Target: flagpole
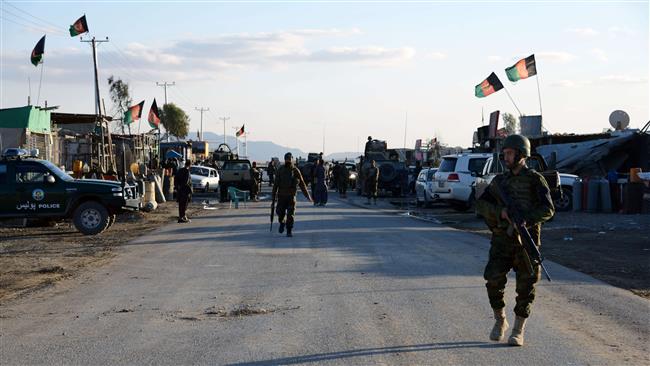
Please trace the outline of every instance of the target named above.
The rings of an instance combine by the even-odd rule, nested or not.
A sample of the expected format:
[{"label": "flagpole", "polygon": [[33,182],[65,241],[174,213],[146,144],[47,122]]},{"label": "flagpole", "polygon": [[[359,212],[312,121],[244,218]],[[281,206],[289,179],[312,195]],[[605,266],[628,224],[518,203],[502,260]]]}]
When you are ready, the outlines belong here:
[{"label": "flagpole", "polygon": [[543,118],[542,107],[541,96],[539,80],[538,74],[536,74],[536,79],[537,85],[538,95],[540,110],[540,116],[542,116],[542,124],[543,122]]},{"label": "flagpole", "polygon": [[39,86],[36,105],[39,106],[40,100],[41,87],[42,83],[43,74],[44,66],[44,62],[41,61],[41,69],[39,82]]},{"label": "flagpole", "polygon": [[522,113],[521,112],[514,101],[510,94],[505,86],[506,85],[503,85],[503,89],[507,92],[506,93],[516,109],[517,109],[518,112],[520,117],[522,117]]}]

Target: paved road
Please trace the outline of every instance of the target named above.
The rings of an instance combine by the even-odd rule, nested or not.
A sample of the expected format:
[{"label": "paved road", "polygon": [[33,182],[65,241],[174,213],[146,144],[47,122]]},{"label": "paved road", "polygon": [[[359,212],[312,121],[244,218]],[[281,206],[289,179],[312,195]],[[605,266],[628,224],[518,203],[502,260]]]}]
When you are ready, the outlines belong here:
[{"label": "paved road", "polygon": [[[269,233],[267,202],[236,210],[220,209],[193,220],[191,224],[171,224],[124,247],[111,263],[81,277],[1,308],[0,358],[1,364],[205,364],[260,365],[270,364],[391,365],[444,364],[463,365],[591,365],[650,364],[648,345],[650,322],[648,301],[558,265],[547,264],[556,281],[540,285],[524,348],[514,348],[487,340],[492,320],[481,274],[487,258],[488,241],[478,236],[383,211],[372,211],[334,200],[327,208],[315,208],[301,202],[294,239]],[[508,289],[509,317],[512,324],[514,295],[511,276]]]}]

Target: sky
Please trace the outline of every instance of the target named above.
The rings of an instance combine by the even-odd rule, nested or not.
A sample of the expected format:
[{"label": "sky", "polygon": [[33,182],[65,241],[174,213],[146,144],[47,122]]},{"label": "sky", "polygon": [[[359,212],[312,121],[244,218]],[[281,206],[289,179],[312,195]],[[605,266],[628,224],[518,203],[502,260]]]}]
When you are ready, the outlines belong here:
[{"label": "sky", "polygon": [[[640,128],[650,119],[649,64],[649,1],[523,1],[354,2],[338,1],[288,2],[132,1],[1,1],[0,6],[0,108],[25,106],[31,89],[31,103],[57,105],[65,113],[94,113],[94,85],[91,46],[68,34],[69,26],[84,13],[91,31],[82,38],[110,39],[98,46],[100,93],[109,112],[114,112],[108,94],[107,78],[112,75],[129,83],[134,103],[145,100],[145,116],[153,99],[164,104],[164,90],[155,83],[174,82],[167,90],[168,101],[184,109],[189,116],[192,138],[200,127],[201,115],[195,108],[210,108],[203,115],[203,130],[223,134],[224,124],[219,118],[227,116],[226,132],[231,135],[244,123],[250,140],[263,140],[307,151],[359,151],[368,135],[387,141],[391,147],[413,147],[416,139],[436,138],[452,146],[471,146],[473,132],[493,110],[517,114],[513,102],[525,115],[543,114],[544,127],[551,133],[598,133],[609,127],[608,117],[613,110],[622,109],[630,115],[630,127]],[[510,83],[503,70],[531,53],[536,57],[538,76]],[[483,98],[475,98],[473,88],[494,71],[507,89]],[[30,51],[44,33],[46,41],[42,68],[30,64]],[[145,119],[140,130],[149,129]]]}]

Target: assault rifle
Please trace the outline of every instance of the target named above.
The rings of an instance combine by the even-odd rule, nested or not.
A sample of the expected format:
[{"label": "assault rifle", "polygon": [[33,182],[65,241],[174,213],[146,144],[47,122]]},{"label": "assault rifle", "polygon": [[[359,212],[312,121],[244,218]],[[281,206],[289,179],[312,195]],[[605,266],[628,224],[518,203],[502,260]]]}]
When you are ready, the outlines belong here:
[{"label": "assault rifle", "polygon": [[502,182],[498,181],[495,185],[500,199],[505,205],[513,228],[517,235],[517,239],[524,248],[530,273],[533,274],[534,272],[533,264],[538,264],[543,271],[548,281],[552,281],[543,263],[543,258],[538,248],[525,225],[523,216],[502,185]]}]

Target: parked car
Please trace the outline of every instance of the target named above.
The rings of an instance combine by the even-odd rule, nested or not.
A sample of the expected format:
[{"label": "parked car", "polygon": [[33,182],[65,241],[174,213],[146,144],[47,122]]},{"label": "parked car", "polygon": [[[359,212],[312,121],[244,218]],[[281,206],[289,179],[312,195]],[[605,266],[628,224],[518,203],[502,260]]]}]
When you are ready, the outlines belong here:
[{"label": "parked car", "polygon": [[415,184],[416,200],[417,207],[426,206],[439,199],[435,198],[433,193],[435,181],[435,174],[438,169],[436,168],[423,168],[417,178]]},{"label": "parked car", "polygon": [[[549,168],[543,157],[539,154],[533,153],[526,161],[527,166],[539,172],[544,176],[549,186],[556,211],[569,211],[572,207],[572,185],[578,176],[572,174],[560,173]],[[486,162],[482,173],[476,177],[476,195],[478,198],[496,175],[505,171],[505,165],[502,158],[499,159],[499,164],[494,164],[494,157],[490,157]]]},{"label": "parked car", "polygon": [[218,188],[220,179],[219,174],[217,170],[213,168],[204,166],[190,166],[190,172],[192,184],[194,190],[198,190],[208,193],[211,189],[215,192]]},{"label": "parked car", "polygon": [[25,150],[13,149],[4,154],[0,159],[0,219],[22,219],[71,220],[78,231],[85,235],[96,235],[109,228],[115,222],[116,214],[127,211],[137,211],[140,206],[140,196],[135,186],[115,181],[91,179],[75,179],[49,161],[36,158],[37,153],[30,154]]},{"label": "parked car", "polygon": [[474,188],[476,176],[482,173],[486,161],[493,155],[488,153],[462,153],[458,154],[444,156],[438,170],[435,174],[435,182],[433,192],[433,198],[441,200],[450,204],[453,209],[460,211],[465,211],[473,205],[476,197]]}]

